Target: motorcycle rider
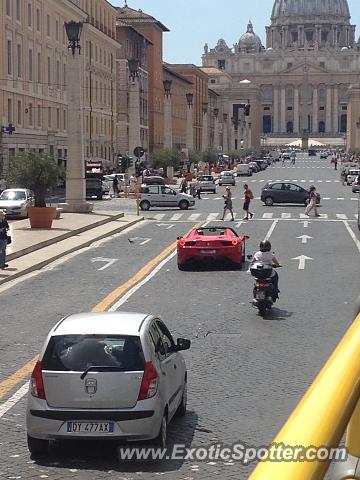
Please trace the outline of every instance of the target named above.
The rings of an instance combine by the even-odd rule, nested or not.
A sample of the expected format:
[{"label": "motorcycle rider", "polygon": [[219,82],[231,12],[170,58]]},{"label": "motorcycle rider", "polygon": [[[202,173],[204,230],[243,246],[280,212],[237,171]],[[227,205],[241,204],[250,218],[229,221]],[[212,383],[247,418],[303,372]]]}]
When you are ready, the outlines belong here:
[{"label": "motorcycle rider", "polygon": [[[265,240],[259,243],[259,251],[255,253],[252,260],[252,264],[259,262],[270,265],[273,267],[281,267],[281,265],[275,256],[271,251],[271,244],[269,240]],[[274,302],[279,298],[278,295],[280,292],[278,288],[278,279],[279,281],[278,275],[274,268],[273,269],[271,277],[271,281],[274,287],[274,291],[273,300]]]}]

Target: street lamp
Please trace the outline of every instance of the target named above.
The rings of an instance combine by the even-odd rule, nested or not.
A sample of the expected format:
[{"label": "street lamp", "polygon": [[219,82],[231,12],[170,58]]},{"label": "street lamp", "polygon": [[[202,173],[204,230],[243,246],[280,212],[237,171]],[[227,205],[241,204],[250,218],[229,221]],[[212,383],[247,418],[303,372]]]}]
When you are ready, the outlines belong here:
[{"label": "street lamp", "polygon": [[78,49],[80,54],[81,49],[80,40],[83,24],[82,22],[68,21],[70,22],[65,22],[65,27],[69,43],[68,48],[72,50],[72,51],[73,56],[75,54],[75,50]]},{"label": "street lamp", "polygon": [[128,60],[128,65],[130,73],[130,76],[134,81],[135,77],[138,77],[139,63],[139,62],[136,58],[132,58]]},{"label": "street lamp", "polygon": [[167,79],[163,81],[163,84],[165,92],[166,97],[170,96],[171,92],[171,90],[172,80],[169,80]]},{"label": "street lamp", "polygon": [[193,95],[194,97],[193,93],[190,92],[186,94],[186,97],[189,108],[192,105],[193,101]]}]

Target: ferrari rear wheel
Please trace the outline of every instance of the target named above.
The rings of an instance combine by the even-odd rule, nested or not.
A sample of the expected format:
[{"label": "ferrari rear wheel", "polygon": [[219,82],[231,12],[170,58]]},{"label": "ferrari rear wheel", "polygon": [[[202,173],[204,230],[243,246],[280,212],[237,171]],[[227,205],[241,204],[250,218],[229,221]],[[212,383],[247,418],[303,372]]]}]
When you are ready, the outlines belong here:
[{"label": "ferrari rear wheel", "polygon": [[178,264],[178,270],[183,271],[187,270],[186,269],[185,265],[183,264],[178,263],[177,266]]}]

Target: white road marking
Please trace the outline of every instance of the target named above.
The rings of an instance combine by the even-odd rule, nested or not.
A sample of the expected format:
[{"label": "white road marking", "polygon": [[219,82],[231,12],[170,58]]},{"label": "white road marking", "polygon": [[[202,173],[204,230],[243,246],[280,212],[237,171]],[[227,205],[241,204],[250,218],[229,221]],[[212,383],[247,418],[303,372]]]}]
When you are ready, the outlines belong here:
[{"label": "white road marking", "polygon": [[360,242],[357,238],[354,232],[350,227],[347,221],[344,221],[344,224],[349,233],[355,244],[359,252],[360,252]]},{"label": "white road marking", "polygon": [[1,418],[15,405],[27,394],[29,387],[29,382],[27,382],[19,388],[9,399],[2,404],[0,406],[0,418]]},{"label": "white road marking", "polygon": [[157,224],[157,226],[162,227],[166,227],[166,229],[170,229],[174,227],[175,226],[174,224],[162,223],[161,224]]},{"label": "white road marking", "polygon": [[303,213],[300,213],[300,218],[303,219],[304,218],[305,219],[309,217]]},{"label": "white road marking", "polygon": [[344,214],[336,214],[336,217],[339,219],[343,220],[347,220],[347,216]]},{"label": "white road marking", "polygon": [[160,221],[161,220],[165,217],[165,214],[157,214],[152,218],[156,218],[155,219]]},{"label": "white road marking", "polygon": [[168,220],[171,221],[176,221],[181,219],[183,215],[183,213],[178,214],[180,213],[172,215],[172,217]]},{"label": "white road marking", "polygon": [[329,197],[326,197],[322,198],[322,200],[331,200],[331,198]]},{"label": "white road marking", "polygon": [[358,201],[358,198],[352,197],[351,200],[354,201]]},{"label": "white road marking", "polygon": [[299,260],[299,264],[298,269],[300,270],[305,270],[306,260],[313,260],[313,258],[305,256],[306,255],[302,255],[291,259],[294,260]]},{"label": "white road marking", "polygon": [[318,218],[328,219],[328,214],[320,214],[320,217]]},{"label": "white road marking", "polygon": [[265,239],[263,240],[269,240],[278,222],[278,220],[274,220],[269,230],[266,235]]},{"label": "white road marking", "polygon": [[306,241],[313,238],[313,237],[306,235],[302,235],[298,237],[297,238],[297,239],[301,239],[302,240],[302,244],[306,244],[308,242]]},{"label": "white road marking", "polygon": [[281,216],[281,218],[286,219],[291,218],[291,213],[282,213]]},{"label": "white road marking", "polygon": [[216,220],[219,215],[219,213],[212,213],[208,214],[208,215],[206,219],[208,221],[212,221]]},{"label": "white road marking", "polygon": [[301,222],[299,223],[303,223],[304,227],[304,228],[308,228],[309,224],[313,223],[312,222],[305,220],[307,221]]},{"label": "white road marking", "polygon": [[345,200],[345,198],[343,197],[337,197],[336,200]]},{"label": "white road marking", "polygon": [[194,221],[198,219],[201,215],[202,214],[192,214],[189,216],[189,220],[192,221]]},{"label": "white road marking", "polygon": [[267,219],[272,219],[274,215],[273,213],[264,213],[262,218]]},{"label": "white road marking", "polygon": [[331,183],[333,181],[329,180],[326,180],[326,183]]},{"label": "white road marking", "polygon": [[153,239],[149,238],[147,239],[146,239],[142,242],[140,244],[141,246],[146,244],[150,242],[150,241]]},{"label": "white road marking", "polygon": [[108,268],[118,261],[118,259],[114,259],[101,257],[96,257],[98,258],[93,258],[91,259],[91,263],[101,262],[105,262],[105,265],[97,270],[100,271],[102,271]]}]

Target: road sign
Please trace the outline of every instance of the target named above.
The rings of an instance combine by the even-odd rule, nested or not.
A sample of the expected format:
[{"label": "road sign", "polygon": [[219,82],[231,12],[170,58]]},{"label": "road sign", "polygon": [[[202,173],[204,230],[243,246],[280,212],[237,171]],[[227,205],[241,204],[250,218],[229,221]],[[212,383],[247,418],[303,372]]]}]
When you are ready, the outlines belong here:
[{"label": "road sign", "polygon": [[144,154],[145,153],[144,149],[140,146],[137,146],[134,150],[134,154],[137,158],[141,158]]}]

